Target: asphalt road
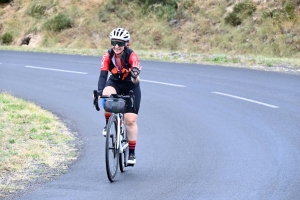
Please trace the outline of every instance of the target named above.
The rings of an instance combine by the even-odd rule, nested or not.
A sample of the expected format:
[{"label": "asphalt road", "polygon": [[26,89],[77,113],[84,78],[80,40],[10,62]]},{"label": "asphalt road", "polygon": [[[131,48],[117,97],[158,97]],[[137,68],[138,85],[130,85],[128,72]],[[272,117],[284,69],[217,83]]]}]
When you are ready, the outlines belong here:
[{"label": "asphalt road", "polygon": [[134,167],[126,168],[126,173],[119,173],[115,182],[111,184],[106,177],[104,151],[104,138],[101,134],[104,123],[103,112],[97,112],[92,105],[92,90],[97,88],[101,57],[5,51],[0,51],[0,92],[7,91],[18,97],[34,102],[57,115],[74,131],[78,132],[84,143],[80,159],[74,163],[66,174],[38,187],[33,191],[18,198],[23,200],[34,199],[62,199],[171,199],[281,199],[299,199],[300,191],[300,76],[236,68],[213,66],[142,61],[143,68],[141,74],[142,99],[138,121],[139,129],[139,136],[136,149],[137,163]]}]

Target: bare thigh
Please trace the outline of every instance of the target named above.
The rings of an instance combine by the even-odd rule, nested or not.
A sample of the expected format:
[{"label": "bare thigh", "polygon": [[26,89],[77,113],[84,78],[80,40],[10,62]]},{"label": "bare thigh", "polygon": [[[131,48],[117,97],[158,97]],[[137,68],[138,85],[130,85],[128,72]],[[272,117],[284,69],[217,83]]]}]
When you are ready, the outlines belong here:
[{"label": "bare thigh", "polygon": [[117,94],[116,89],[114,87],[110,86],[106,86],[103,91],[102,94],[103,95],[108,95],[108,96],[112,94]]}]

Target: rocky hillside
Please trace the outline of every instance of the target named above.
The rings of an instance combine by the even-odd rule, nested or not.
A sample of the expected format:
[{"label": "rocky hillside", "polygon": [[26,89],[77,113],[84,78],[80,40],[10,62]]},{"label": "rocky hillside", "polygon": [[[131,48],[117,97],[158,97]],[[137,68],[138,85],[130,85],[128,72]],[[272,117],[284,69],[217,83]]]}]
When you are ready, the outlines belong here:
[{"label": "rocky hillside", "polygon": [[143,50],[161,50],[202,53],[210,54],[215,53],[237,54],[242,55],[249,54],[278,57],[300,57],[300,0],[223,0],[200,0],[168,0],[164,1],[150,0],[92,0],[88,1],[76,0],[14,0],[10,1],[0,0],[0,42],[4,45],[39,47],[54,48],[52,47],[73,48],[105,49],[110,47],[108,35],[114,27],[123,27],[129,30],[132,36],[132,48]]}]

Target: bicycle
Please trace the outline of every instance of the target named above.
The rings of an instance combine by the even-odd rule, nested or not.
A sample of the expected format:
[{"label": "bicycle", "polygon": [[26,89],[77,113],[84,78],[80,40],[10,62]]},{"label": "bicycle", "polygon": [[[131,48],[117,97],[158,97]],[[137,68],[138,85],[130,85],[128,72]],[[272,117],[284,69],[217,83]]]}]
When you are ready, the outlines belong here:
[{"label": "bicycle", "polygon": [[112,182],[115,180],[118,170],[118,165],[121,172],[125,172],[125,167],[134,166],[129,164],[128,165],[129,143],[128,145],[126,125],[124,118],[124,114],[126,106],[126,102],[125,99],[131,99],[131,106],[134,107],[134,98],[133,91],[129,91],[129,95],[123,95],[113,94],[109,96],[100,95],[97,90],[94,90],[94,105],[97,111],[101,111],[98,102],[98,95],[101,98],[105,98],[106,100],[104,108],[106,112],[111,112],[112,114],[109,119],[107,124],[107,128],[105,148],[105,154],[106,168],[107,176],[110,182]]}]

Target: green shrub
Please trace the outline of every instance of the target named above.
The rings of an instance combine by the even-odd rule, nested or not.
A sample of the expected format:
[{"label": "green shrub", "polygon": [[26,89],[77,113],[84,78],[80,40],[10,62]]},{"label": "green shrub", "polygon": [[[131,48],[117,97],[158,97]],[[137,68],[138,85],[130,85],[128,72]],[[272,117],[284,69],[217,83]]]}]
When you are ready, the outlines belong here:
[{"label": "green shrub", "polygon": [[282,7],[284,8],[270,10],[263,12],[262,16],[264,17],[262,18],[270,18],[276,21],[280,22],[286,20],[290,20],[294,19],[296,15],[295,14],[295,6],[293,4],[287,3]]},{"label": "green shrub", "polygon": [[44,15],[47,8],[46,6],[37,4],[35,4],[32,6],[31,7],[29,11],[29,15],[31,15],[33,17],[40,17]]},{"label": "green shrub", "polygon": [[116,12],[117,11],[118,7],[119,4],[118,4],[113,1],[108,1],[104,6],[106,11],[111,12]]},{"label": "green shrub", "polygon": [[242,20],[238,17],[236,13],[232,12],[233,13],[229,13],[225,18],[225,23],[229,24],[233,26],[237,26],[241,24],[242,22]]},{"label": "green shrub", "polygon": [[71,28],[72,26],[72,22],[69,17],[63,14],[58,14],[57,16],[47,21],[44,25],[44,26],[47,30],[54,31],[58,32],[64,29]]},{"label": "green shrub", "polygon": [[9,33],[4,33],[2,37],[2,43],[5,44],[10,44],[13,40],[13,36]]},{"label": "green shrub", "polygon": [[255,5],[252,1],[246,0],[246,1],[239,3],[235,5],[232,12],[228,14],[225,18],[225,23],[229,24],[233,26],[237,26],[241,24],[243,19],[247,18],[247,17],[252,15],[256,10],[256,6]]},{"label": "green shrub", "polygon": [[275,10],[268,10],[263,12],[262,14],[263,18],[266,18],[279,19],[281,11],[282,10],[273,9]]},{"label": "green shrub", "polygon": [[295,17],[295,6],[292,4],[288,3],[284,5],[284,10],[286,13],[287,20],[288,19],[294,19]]},{"label": "green shrub", "polygon": [[236,4],[233,9],[233,12],[237,14],[248,16],[252,15],[255,11],[256,10],[256,6],[254,5],[252,1],[248,1],[248,0],[247,1]]},{"label": "green shrub", "polygon": [[176,9],[173,7],[169,5],[156,4],[154,5],[149,6],[150,11],[151,10],[154,10],[155,14],[160,18],[164,18],[168,20],[169,20],[173,19],[176,13]]}]

